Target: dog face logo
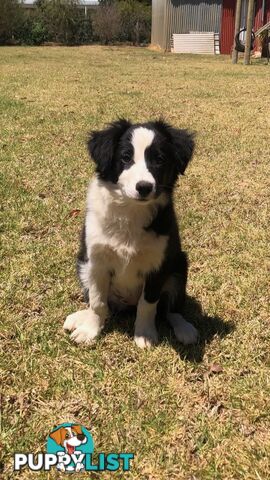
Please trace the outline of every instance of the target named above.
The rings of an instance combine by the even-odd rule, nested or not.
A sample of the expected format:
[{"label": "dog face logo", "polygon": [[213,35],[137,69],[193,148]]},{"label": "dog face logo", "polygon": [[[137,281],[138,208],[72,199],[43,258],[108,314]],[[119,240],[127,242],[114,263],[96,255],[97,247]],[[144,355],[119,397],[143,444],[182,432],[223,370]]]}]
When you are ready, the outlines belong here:
[{"label": "dog face logo", "polygon": [[66,472],[83,471],[85,468],[84,458],[86,453],[92,453],[94,449],[93,439],[90,433],[82,425],[66,423],[58,426],[49,434],[47,444],[47,453],[54,453],[58,455],[59,461],[56,467],[59,471]]},{"label": "dog face logo", "polygon": [[64,423],[55,427],[47,437],[46,452],[25,453],[19,452],[14,452],[14,471],[19,472],[24,468],[28,468],[34,472],[38,472],[42,471],[49,472],[56,469],[62,473],[93,472],[101,472],[108,471],[113,472],[119,470],[125,472],[129,471],[131,467],[130,463],[134,458],[134,453],[129,452],[111,453],[100,453],[96,454],[93,460],[94,442],[91,434],[85,427],[78,424],[68,423]]},{"label": "dog face logo", "polygon": [[87,441],[86,435],[82,431],[82,427],[79,425],[73,425],[69,427],[61,427],[51,433],[50,436],[56,443],[64,448],[66,453],[70,455],[74,453],[77,447],[81,445],[86,443]]}]

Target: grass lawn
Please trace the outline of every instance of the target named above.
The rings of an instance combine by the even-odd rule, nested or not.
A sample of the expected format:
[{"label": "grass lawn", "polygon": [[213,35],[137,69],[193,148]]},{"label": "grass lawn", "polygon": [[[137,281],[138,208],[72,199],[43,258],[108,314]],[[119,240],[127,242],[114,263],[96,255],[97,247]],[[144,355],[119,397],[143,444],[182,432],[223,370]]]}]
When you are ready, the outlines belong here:
[{"label": "grass lawn", "polygon": [[[135,459],[130,473],[93,474],[90,478],[124,478],[138,480],[267,479],[270,471],[270,383],[269,379],[270,347],[269,313],[267,307],[269,290],[266,259],[269,254],[269,219],[267,215],[269,188],[269,81],[270,67],[258,62],[248,67],[231,65],[229,57],[185,56],[159,53],[144,49],[93,46],[76,48],[1,48],[0,85],[1,134],[0,139],[1,173],[1,277],[2,285],[0,346],[2,405],[1,440],[2,448],[1,479],[18,478],[13,471],[13,452],[36,452],[44,450],[46,438],[53,426],[65,421],[76,421],[89,428],[94,438],[96,452],[135,452]],[[85,141],[88,130],[99,128],[118,116],[125,116],[135,121],[144,121],[161,115],[176,126],[197,130],[197,149],[192,163],[177,189],[176,202],[184,247],[190,257],[189,296],[186,315],[199,328],[201,339],[199,346],[185,348],[175,342],[169,329],[162,328],[159,346],[149,351],[140,351],[132,341],[133,320],[123,318],[109,322],[103,335],[91,348],[80,348],[70,342],[62,327],[66,315],[84,307],[75,272],[75,258],[84,210],[87,183],[93,172],[86,153]],[[36,478],[37,474],[26,470],[18,476],[22,479]],[[56,473],[39,473],[38,478],[54,480]]]}]

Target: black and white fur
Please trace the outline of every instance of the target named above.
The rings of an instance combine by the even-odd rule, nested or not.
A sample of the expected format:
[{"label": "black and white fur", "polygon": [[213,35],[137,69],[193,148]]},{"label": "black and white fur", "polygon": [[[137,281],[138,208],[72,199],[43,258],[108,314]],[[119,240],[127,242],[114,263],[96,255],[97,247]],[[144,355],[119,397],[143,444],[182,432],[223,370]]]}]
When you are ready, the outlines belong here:
[{"label": "black and white fur", "polygon": [[185,130],[175,129],[162,121],[158,121],[135,125],[123,119],[110,124],[105,130],[93,132],[88,143],[89,152],[96,165],[96,176],[91,180],[88,191],[86,217],[82,235],[81,248],[78,259],[78,274],[90,307],[69,315],[64,324],[64,329],[72,331],[71,338],[78,343],[88,344],[99,335],[112,310],[120,310],[132,305],[137,307],[135,326],[135,341],[138,346],[144,348],[157,343],[158,337],[155,322],[157,314],[170,323],[179,341],[185,344],[196,343],[198,336],[197,330],[181,316],[185,298],[188,266],[186,254],[182,250],[173,204],[173,190],[179,175],[183,174],[192,156],[194,148],[194,136]]}]

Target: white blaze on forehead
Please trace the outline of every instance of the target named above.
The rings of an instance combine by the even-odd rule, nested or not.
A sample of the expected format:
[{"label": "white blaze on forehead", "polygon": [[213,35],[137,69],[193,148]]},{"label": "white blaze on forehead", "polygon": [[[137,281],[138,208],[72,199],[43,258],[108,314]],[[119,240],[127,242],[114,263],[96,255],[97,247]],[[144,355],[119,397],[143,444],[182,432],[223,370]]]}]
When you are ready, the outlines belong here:
[{"label": "white blaze on forehead", "polygon": [[145,151],[152,143],[155,135],[153,131],[144,127],[138,127],[133,130],[131,141],[134,151],[133,160],[134,162],[128,168],[124,168],[118,179],[118,184],[121,188],[124,195],[130,198],[137,199],[140,197],[137,187],[137,183],[142,181],[150,183],[153,187],[152,195],[154,195],[155,189],[155,179],[147,167],[145,156]]},{"label": "white blaze on forehead", "polygon": [[141,161],[144,160],[144,156],[146,148],[150,146],[152,143],[155,135],[153,131],[144,127],[139,127],[134,130],[132,135],[131,144],[133,145],[134,151],[134,162],[136,163]]}]

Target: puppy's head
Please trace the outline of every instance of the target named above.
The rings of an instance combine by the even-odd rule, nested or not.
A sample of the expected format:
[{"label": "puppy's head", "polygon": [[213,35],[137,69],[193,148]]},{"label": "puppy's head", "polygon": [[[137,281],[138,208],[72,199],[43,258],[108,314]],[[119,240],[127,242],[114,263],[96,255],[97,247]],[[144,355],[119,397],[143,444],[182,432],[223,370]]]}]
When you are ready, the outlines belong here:
[{"label": "puppy's head", "polygon": [[80,425],[73,425],[70,427],[61,427],[51,433],[50,436],[57,444],[65,448],[68,453],[72,453],[75,451],[75,447],[87,442],[87,438],[84,434]]},{"label": "puppy's head", "polygon": [[184,172],[192,156],[194,148],[194,135],[186,130],[182,130],[174,128],[162,121],[152,122],[132,125],[129,121],[123,119],[112,123],[105,130],[93,132],[88,143],[89,152],[96,165],[96,171],[100,179],[110,183],[111,188],[122,197],[137,201],[145,202],[157,198],[164,192],[170,194],[178,176]]}]

